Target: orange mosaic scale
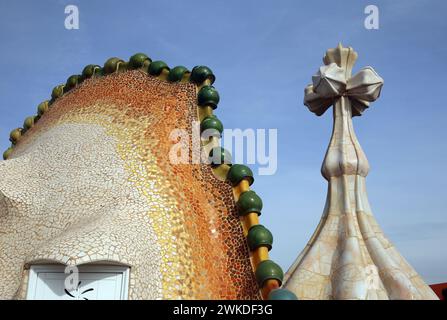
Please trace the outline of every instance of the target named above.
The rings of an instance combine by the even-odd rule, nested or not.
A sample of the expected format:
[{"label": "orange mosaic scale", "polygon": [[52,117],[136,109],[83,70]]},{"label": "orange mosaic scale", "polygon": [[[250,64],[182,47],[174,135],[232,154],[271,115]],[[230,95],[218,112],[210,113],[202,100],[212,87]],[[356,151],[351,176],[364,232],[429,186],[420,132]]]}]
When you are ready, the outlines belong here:
[{"label": "orange mosaic scale", "polygon": [[[167,202],[173,204],[172,216],[164,217],[169,224],[160,228],[169,228],[175,243],[173,248],[172,243],[163,248],[164,242],[160,245],[168,257],[176,256],[179,260],[175,268],[169,266],[174,262],[169,258],[165,260],[163,286],[163,298],[209,299],[261,299],[260,292],[254,275],[244,233],[236,210],[231,186],[215,177],[210,166],[205,164],[174,165],[170,163],[168,155],[173,143],[168,137],[174,128],[183,129],[192,134],[191,122],[198,121],[196,85],[189,83],[171,83],[149,75],[141,70],[131,70],[85,80],[78,86],[54,101],[49,109],[33,127],[25,133],[15,148],[19,149],[30,143],[39,133],[59,124],[70,122],[91,122],[99,116],[105,116],[101,124],[106,127],[108,133],[118,139],[121,145],[136,145],[141,147],[137,159],[148,166],[147,170],[154,172],[154,160],[161,196],[173,200]],[[121,157],[127,161],[130,155],[122,153]],[[131,129],[128,135],[121,134],[127,128]]]}]

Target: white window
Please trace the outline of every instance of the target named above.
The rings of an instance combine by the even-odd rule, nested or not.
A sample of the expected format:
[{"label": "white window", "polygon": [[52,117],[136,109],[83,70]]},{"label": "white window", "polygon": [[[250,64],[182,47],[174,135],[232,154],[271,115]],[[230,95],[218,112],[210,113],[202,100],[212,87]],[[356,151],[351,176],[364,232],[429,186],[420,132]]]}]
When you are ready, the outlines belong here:
[{"label": "white window", "polygon": [[65,266],[61,265],[31,265],[27,295],[27,299],[32,300],[126,300],[128,296],[129,268],[122,266],[83,265],[78,267],[78,281],[67,290],[65,284],[66,280],[69,275],[65,273]]}]

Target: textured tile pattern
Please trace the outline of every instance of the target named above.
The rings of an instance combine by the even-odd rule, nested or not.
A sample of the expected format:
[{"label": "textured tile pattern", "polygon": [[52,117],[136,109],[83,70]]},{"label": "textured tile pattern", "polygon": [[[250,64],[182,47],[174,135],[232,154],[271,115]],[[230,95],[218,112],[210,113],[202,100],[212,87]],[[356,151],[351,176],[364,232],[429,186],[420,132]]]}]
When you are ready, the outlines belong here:
[{"label": "textured tile pattern", "polygon": [[169,83],[150,76],[140,71],[129,71],[87,80],[55,102],[49,111],[23,137],[8,160],[0,163],[0,280],[0,298],[23,298],[26,292],[26,265],[51,261],[71,265],[99,261],[107,261],[126,264],[132,267],[129,294],[130,299],[196,299],[259,299],[259,290],[255,281],[243,232],[235,209],[231,186],[215,178],[209,166],[204,164],[171,165],[168,156],[172,143],[169,138],[172,129],[179,128],[191,131],[191,122],[197,120],[196,87],[188,83]]}]

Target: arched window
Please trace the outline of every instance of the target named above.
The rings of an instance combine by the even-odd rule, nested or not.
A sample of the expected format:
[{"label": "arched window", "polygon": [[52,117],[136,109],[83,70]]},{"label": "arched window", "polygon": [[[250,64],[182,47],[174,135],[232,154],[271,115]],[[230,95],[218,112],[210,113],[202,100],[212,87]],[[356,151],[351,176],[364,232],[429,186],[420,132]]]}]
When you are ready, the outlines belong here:
[{"label": "arched window", "polygon": [[129,267],[125,266],[92,264],[85,264],[75,267],[68,267],[64,265],[35,265],[31,266],[30,270],[27,295],[27,299],[32,300],[126,300],[128,297],[129,275]]}]

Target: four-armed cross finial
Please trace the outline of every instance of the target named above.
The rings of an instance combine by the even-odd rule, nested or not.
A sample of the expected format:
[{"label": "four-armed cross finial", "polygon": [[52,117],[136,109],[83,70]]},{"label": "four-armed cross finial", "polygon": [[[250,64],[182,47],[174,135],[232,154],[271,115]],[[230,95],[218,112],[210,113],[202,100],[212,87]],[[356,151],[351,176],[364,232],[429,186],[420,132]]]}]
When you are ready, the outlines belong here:
[{"label": "four-armed cross finial", "polygon": [[369,103],[374,101],[379,97],[381,89],[383,85],[383,79],[376,73],[372,67],[366,67],[362,69],[355,75],[351,77],[352,68],[357,58],[357,53],[350,47],[345,49],[340,43],[337,48],[329,49],[323,59],[325,65],[320,67],[319,71],[312,77],[313,84],[309,85],[305,88],[305,94],[304,103],[311,111],[320,116],[341,96],[347,96],[351,99],[352,113],[353,116],[361,115],[364,110],[369,107]]}]

